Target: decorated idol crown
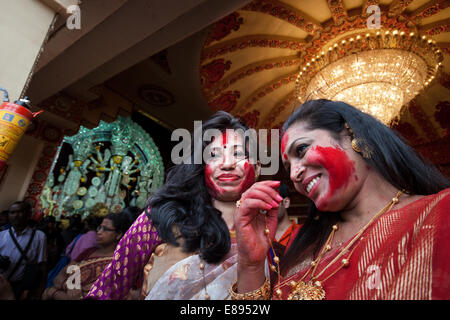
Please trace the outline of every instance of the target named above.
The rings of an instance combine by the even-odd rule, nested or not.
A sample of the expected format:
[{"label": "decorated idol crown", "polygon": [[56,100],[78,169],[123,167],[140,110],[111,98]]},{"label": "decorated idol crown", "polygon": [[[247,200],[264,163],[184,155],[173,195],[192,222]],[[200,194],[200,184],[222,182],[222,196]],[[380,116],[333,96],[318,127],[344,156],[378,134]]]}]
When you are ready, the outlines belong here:
[{"label": "decorated idol crown", "polygon": [[91,132],[92,131],[82,126],[81,125],[79,132],[75,135],[70,137],[66,136],[64,139],[64,142],[68,143],[72,146],[73,152],[73,161],[85,161],[92,152],[93,150],[93,137]]},{"label": "decorated idol crown", "polygon": [[126,156],[128,152],[132,148],[135,143],[133,125],[132,121],[128,118],[121,118],[120,121],[117,121],[111,124],[111,151],[114,156]]}]

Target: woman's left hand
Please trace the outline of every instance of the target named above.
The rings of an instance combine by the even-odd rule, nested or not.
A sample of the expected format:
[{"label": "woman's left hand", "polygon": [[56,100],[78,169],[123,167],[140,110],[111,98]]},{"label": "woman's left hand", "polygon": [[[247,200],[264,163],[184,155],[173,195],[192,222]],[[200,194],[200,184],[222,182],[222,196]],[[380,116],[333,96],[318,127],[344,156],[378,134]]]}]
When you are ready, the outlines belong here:
[{"label": "woman's left hand", "polygon": [[[240,201],[240,205],[236,212],[235,220],[236,238],[238,247],[239,261],[241,265],[253,267],[260,266],[265,260],[270,244],[267,238],[266,229],[267,227],[270,231],[269,235],[271,240],[274,238],[277,226],[278,206],[282,199],[276,189],[280,183],[279,181],[264,181],[256,183],[243,194]],[[266,210],[265,214],[261,214],[261,210]]]}]

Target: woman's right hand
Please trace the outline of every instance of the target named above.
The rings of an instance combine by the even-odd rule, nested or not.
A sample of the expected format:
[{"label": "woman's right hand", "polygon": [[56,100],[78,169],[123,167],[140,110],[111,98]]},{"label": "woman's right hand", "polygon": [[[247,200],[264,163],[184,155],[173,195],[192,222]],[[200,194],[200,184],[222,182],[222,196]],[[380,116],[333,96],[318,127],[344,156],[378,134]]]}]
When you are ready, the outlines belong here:
[{"label": "woman's right hand", "polygon": [[[280,185],[280,181],[262,181],[256,183],[246,191],[242,195],[239,206],[236,211],[235,220],[236,239],[238,247],[238,252],[240,268],[260,268],[263,264],[270,246],[266,232],[266,221],[269,231],[270,239],[273,240],[275,236],[277,225],[278,208],[282,198],[276,189]],[[267,211],[265,214],[261,213],[261,209]]]}]

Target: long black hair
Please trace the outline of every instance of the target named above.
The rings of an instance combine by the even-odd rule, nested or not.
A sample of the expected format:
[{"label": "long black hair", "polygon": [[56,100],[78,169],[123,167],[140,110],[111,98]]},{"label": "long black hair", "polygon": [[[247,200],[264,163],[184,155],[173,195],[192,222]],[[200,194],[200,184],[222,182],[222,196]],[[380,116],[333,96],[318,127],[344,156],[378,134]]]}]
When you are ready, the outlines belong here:
[{"label": "long black hair", "polygon": [[[373,117],[343,102],[322,99],[307,101],[294,112],[283,125],[282,134],[295,123],[300,122],[305,123],[308,129],[325,129],[339,142],[342,138],[341,134],[345,129],[346,122],[351,129],[355,138],[359,139],[358,147],[362,150],[369,150],[370,157],[363,158],[365,162],[375,170],[392,185],[400,190],[404,189],[406,193],[420,195],[428,195],[436,193],[450,186],[449,180],[433,165],[416,153],[405,141],[402,137]],[[339,213],[328,212],[322,215],[310,200],[307,219],[280,264],[281,273],[285,273],[293,266],[301,261],[309,255],[316,255],[324,243],[332,227],[340,218]]]},{"label": "long black hair", "polygon": [[[191,148],[190,164],[179,164],[170,169],[165,183],[147,203],[151,210],[149,215],[158,231],[158,235],[165,241],[177,246],[180,244],[176,241],[179,235],[183,238],[183,251],[188,252],[194,252],[199,249],[202,259],[209,263],[217,263],[228,253],[231,247],[231,243],[229,231],[220,211],[213,207],[212,200],[204,181],[204,162],[195,165],[194,156],[194,148]],[[223,111],[219,111],[202,124],[201,135],[208,129],[217,129],[223,132],[227,129],[242,130],[248,130],[247,126],[231,115]],[[204,150],[210,142],[202,141],[202,155]],[[194,133],[191,140],[191,146],[195,146],[194,140],[198,135]]]}]

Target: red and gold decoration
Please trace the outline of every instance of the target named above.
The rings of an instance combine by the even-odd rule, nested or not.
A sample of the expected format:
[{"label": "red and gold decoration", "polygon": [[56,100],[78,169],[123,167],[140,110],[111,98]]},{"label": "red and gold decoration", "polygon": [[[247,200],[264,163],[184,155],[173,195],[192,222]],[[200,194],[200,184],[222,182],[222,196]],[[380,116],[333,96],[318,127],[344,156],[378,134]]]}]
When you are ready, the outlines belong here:
[{"label": "red and gold decoration", "polygon": [[[427,96],[430,88],[437,85],[441,91],[442,78],[447,78],[450,71],[447,61],[449,41],[444,35],[448,31],[450,15],[448,1],[424,1],[418,6],[412,1],[391,1],[385,2],[362,0],[350,3],[343,1],[321,0],[315,1],[255,0],[211,26],[210,32],[201,53],[200,75],[204,94],[213,110],[225,110],[241,117],[259,111],[257,128],[271,128],[283,121],[291,114],[295,104],[307,98],[325,97],[331,99],[354,98],[350,103],[358,105],[358,100],[378,98],[377,102],[394,106],[388,110],[378,108],[379,118],[386,123],[399,115],[415,96]],[[352,78],[353,66],[359,69],[355,72],[373,79],[383,75],[399,78],[397,82],[384,80],[368,86],[381,95],[354,95],[358,92],[367,91],[367,86],[356,86]],[[319,79],[335,83],[340,81],[330,69],[331,65],[341,70],[343,81],[352,82],[333,87],[330,94],[320,83]],[[369,29],[368,21],[374,11],[367,11],[372,5],[380,8],[379,29]],[[427,104],[421,103],[420,108],[433,108],[436,103]],[[347,61],[351,57],[359,63]],[[379,65],[379,70],[370,70]],[[427,114],[428,121],[432,114]]]},{"label": "red and gold decoration", "polygon": [[0,172],[4,167],[8,159],[13,152],[21,138],[34,118],[43,111],[34,113],[30,111],[29,104],[30,102],[26,98],[18,100],[13,103],[9,102],[8,92],[3,88],[0,89],[4,94],[3,102],[0,106]]},{"label": "red and gold decoration", "polygon": [[25,199],[32,204],[35,210],[34,211],[36,215],[35,218],[36,219],[43,215],[47,215],[49,211],[48,209],[42,211],[42,201],[41,196],[46,197],[45,191],[45,184],[49,173],[51,169],[54,157],[57,155],[58,147],[63,139],[64,133],[61,129],[57,128],[50,124],[42,120],[36,121],[34,130],[30,131],[27,131],[27,134],[36,139],[44,142],[44,146],[35,168],[29,185],[25,195]]}]

